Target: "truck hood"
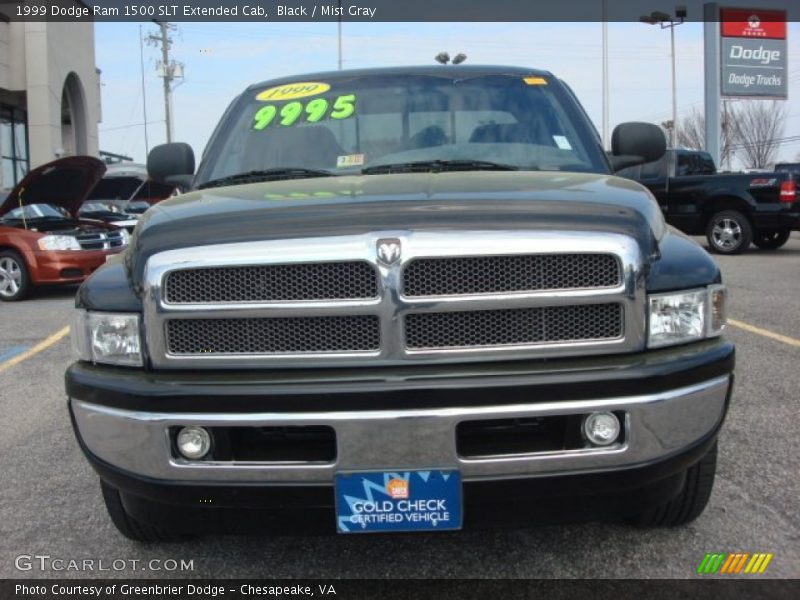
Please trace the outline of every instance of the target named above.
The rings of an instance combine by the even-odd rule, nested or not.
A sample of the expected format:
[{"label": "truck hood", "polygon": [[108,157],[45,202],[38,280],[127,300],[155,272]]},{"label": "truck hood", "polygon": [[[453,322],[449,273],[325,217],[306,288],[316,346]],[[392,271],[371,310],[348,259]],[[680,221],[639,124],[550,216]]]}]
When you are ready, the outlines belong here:
[{"label": "truck hood", "polygon": [[79,208],[106,171],[106,166],[101,160],[87,156],[72,156],[55,160],[30,171],[12,190],[0,206],[0,216],[21,205],[40,204],[49,204],[64,208],[72,215],[76,215]]},{"label": "truck hood", "polygon": [[606,175],[553,172],[491,172],[487,171],[351,176],[269,182],[199,190],[161,202],[141,219],[127,258],[137,290],[142,280],[144,265],[149,257],[161,251],[210,244],[357,234],[390,230],[544,230],[607,231],[627,234],[638,242],[645,257],[653,256],[666,227],[659,207],[647,190],[633,181]]}]

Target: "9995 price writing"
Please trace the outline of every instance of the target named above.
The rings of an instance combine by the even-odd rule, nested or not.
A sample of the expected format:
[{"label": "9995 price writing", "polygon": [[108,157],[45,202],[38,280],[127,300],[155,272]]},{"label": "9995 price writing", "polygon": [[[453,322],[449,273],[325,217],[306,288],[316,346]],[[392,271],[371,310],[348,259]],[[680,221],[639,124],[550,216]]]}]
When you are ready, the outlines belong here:
[{"label": "9995 price writing", "polygon": [[302,116],[305,122],[317,122],[325,118],[336,119],[344,119],[352,116],[355,111],[356,96],[352,94],[337,97],[332,104],[327,98],[317,98],[304,103],[297,101],[290,102],[284,105],[280,109],[273,104],[269,104],[262,107],[254,114],[252,127],[255,131],[267,128],[277,117],[279,126],[289,127],[297,123]]}]

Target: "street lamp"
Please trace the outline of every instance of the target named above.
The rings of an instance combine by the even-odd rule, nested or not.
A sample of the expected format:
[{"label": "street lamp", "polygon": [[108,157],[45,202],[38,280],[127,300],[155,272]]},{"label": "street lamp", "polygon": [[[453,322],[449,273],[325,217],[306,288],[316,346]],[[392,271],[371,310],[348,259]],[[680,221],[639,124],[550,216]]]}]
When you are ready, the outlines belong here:
[{"label": "street lamp", "polygon": [[678,25],[683,24],[687,15],[687,10],[685,6],[677,6],[675,10],[675,19],[669,14],[658,11],[654,11],[647,15],[640,17],[641,22],[652,25],[660,25],[661,29],[669,28],[671,40],[671,64],[672,86],[672,116],[671,143],[672,147],[677,147],[678,133],[677,108],[675,53],[675,43],[674,28]]}]

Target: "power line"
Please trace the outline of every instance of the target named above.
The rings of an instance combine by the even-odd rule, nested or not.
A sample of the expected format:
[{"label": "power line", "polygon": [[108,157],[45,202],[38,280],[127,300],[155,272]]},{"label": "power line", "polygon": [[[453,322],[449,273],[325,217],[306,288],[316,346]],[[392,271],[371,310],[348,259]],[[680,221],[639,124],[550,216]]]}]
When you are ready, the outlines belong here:
[{"label": "power line", "polygon": [[161,119],[157,120],[153,120],[145,122],[131,124],[122,126],[118,126],[109,128],[101,129],[98,131],[101,133],[125,129],[144,126],[146,125],[163,123],[165,119]]}]

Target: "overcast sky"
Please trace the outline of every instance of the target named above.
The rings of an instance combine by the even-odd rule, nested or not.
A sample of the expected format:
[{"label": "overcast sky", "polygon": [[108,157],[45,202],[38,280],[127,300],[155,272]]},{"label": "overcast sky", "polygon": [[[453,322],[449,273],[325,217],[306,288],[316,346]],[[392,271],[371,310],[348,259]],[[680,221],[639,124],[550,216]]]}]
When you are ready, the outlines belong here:
[{"label": "overcast sky", "polygon": [[[569,83],[600,131],[602,112],[601,46],[602,25],[598,23],[345,23],[343,28],[344,68],[433,63],[433,56],[442,50],[467,53],[469,64],[494,64],[523,66],[549,70]],[[175,140],[191,143],[198,156],[227,104],[248,84],[280,76],[337,69],[336,23],[184,23],[174,32],[173,57],[185,65],[185,82],[174,91]],[[660,123],[671,118],[670,31],[639,23],[609,23],[610,126],[635,119]],[[154,24],[96,23],[96,61],[102,72],[102,122],[100,126],[100,149],[126,155],[143,162],[145,155],[140,57],[140,27],[143,35],[158,32]],[[703,23],[686,23],[676,28],[678,118],[703,109]],[[155,47],[144,45],[144,70],[149,146],[165,142],[164,105],[161,79],[156,76],[155,66],[161,52]],[[800,60],[800,23],[789,23],[789,87],[788,114],[784,136],[800,135]],[[791,160],[800,154],[800,141],[780,146],[779,159]]]}]

